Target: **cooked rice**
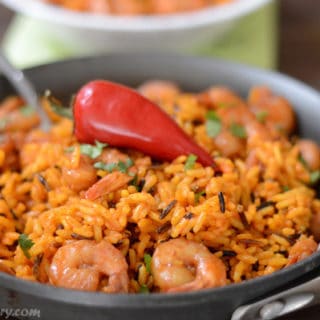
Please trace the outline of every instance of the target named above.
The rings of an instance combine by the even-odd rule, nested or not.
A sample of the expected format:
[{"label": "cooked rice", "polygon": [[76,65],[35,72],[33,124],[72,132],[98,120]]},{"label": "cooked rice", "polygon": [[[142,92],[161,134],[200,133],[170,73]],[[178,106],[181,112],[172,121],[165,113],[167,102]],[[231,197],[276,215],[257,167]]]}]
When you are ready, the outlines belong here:
[{"label": "cooked rice", "polygon": [[[173,100],[161,102],[162,106],[189,135],[193,136],[198,143],[211,153],[223,173],[216,173],[212,167],[204,167],[197,162],[192,169],[184,170],[187,157],[183,155],[171,162],[154,162],[147,156],[132,150],[120,150],[133,160],[137,169],[138,187],[127,184],[92,201],[84,198],[84,192],[74,192],[64,178],[63,167],[75,170],[81,165],[80,147],[72,133],[73,126],[71,120],[63,119],[55,123],[48,134],[35,129],[23,133],[19,151],[0,148],[0,164],[2,171],[0,178],[1,195],[0,204],[0,262],[13,270],[17,277],[48,284],[48,270],[53,257],[58,248],[73,240],[93,239],[99,242],[104,239],[115,245],[126,258],[129,266],[130,292],[138,292],[143,287],[148,287],[150,291],[158,291],[153,285],[152,275],[148,272],[144,258],[146,253],[151,255],[158,244],[169,239],[181,237],[203,243],[226,264],[228,283],[239,282],[268,274],[285,267],[288,262],[288,253],[299,237],[309,237],[310,218],[319,211],[320,203],[313,188],[309,185],[310,172],[299,160],[299,151],[294,141],[283,134],[270,141],[257,139],[244,147],[244,156],[227,158],[217,152],[213,139],[207,136],[204,123],[207,107],[200,103],[195,95],[181,94]],[[16,241],[22,232],[35,242],[29,251],[30,259],[26,256]],[[252,150],[256,154],[258,164],[250,166],[245,161]],[[108,175],[106,171],[95,169],[99,178]],[[8,166],[9,157],[15,157],[14,162],[16,166]],[[73,151],[67,151],[73,145]]]}]

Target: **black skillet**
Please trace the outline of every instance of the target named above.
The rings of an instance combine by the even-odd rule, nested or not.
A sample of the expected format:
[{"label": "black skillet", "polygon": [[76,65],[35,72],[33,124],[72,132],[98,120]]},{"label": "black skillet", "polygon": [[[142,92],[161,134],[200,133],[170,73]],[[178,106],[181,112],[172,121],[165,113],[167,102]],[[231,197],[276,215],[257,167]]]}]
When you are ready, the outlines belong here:
[{"label": "black skillet", "polygon": [[[290,267],[268,276],[221,288],[181,294],[151,294],[111,295],[67,290],[25,281],[0,273],[0,312],[2,308],[21,309],[40,309],[41,319],[52,319],[65,320],[74,319],[115,320],[122,319],[139,320],[143,319],[162,320],[196,320],[230,319],[233,314],[233,319],[268,319],[315,303],[320,293],[320,281],[317,277],[320,264],[320,252]],[[113,54],[108,56],[73,60],[36,67],[26,71],[27,75],[34,83],[39,93],[49,88],[57,97],[69,97],[82,85],[89,80],[101,78],[123,83],[134,87],[149,79],[168,79],[177,82],[184,90],[197,92],[206,89],[208,86],[222,84],[245,96],[252,85],[266,84],[275,92],[288,98],[293,104],[298,115],[300,134],[320,141],[319,121],[320,117],[320,95],[312,89],[294,80],[282,75],[218,60],[181,56],[155,55],[141,54],[137,55]],[[0,78],[0,98],[12,93],[12,89],[4,78]],[[247,307],[237,308],[243,305],[256,302],[264,298],[282,291],[282,296]],[[294,287],[293,292],[283,293],[286,289]],[[39,313],[35,313],[32,319],[39,319]]]}]

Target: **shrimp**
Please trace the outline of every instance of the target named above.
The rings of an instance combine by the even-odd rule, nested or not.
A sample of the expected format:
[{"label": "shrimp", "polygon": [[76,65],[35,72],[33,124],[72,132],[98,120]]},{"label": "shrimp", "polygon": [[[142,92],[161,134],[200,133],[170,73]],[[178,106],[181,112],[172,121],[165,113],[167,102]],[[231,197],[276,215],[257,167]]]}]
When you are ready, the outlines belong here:
[{"label": "shrimp", "polygon": [[100,278],[108,276],[108,285],[103,291],[110,293],[127,293],[129,284],[128,271],[128,265],[122,253],[111,244],[104,240],[99,243],[91,240],[78,240],[65,245],[58,249],[53,258],[49,271],[49,280],[51,284],[66,288],[90,291],[95,291],[99,290]]},{"label": "shrimp", "polygon": [[120,161],[125,161],[128,159],[128,155],[125,154],[114,148],[105,148],[102,153],[97,159],[97,161],[99,161],[103,162],[107,164],[113,163],[117,163]]},{"label": "shrimp", "polygon": [[97,176],[95,168],[92,165],[90,160],[87,156],[81,155],[79,165],[75,168],[62,167],[62,178],[65,183],[75,192],[79,192],[87,189],[94,184],[97,180]]},{"label": "shrimp", "polygon": [[205,91],[199,94],[198,97],[199,102],[209,108],[216,109],[229,107],[242,106],[246,106],[244,101],[228,88],[222,87],[216,86],[218,87],[212,87]]},{"label": "shrimp", "polygon": [[318,170],[320,167],[320,149],[318,145],[314,142],[310,140],[306,139],[301,139],[303,140],[299,140],[297,144],[301,155],[302,157],[306,162],[308,166],[311,170]]},{"label": "shrimp", "polygon": [[154,278],[155,285],[159,287],[162,292],[183,292],[197,290],[204,288],[218,287],[226,285],[226,268],[222,261],[214,255],[202,244],[182,238],[177,238],[161,244],[156,248],[152,258],[151,270]]},{"label": "shrimp", "polygon": [[263,113],[265,114],[265,124],[272,129],[279,131],[279,129],[283,130],[285,133],[290,134],[294,129],[296,125],[296,121],[294,112],[291,106],[287,100],[272,93],[270,89],[266,87],[255,87],[251,89],[248,100],[250,109],[253,113],[257,115]]},{"label": "shrimp", "polygon": [[233,157],[241,154],[245,149],[245,144],[243,140],[243,139],[236,137],[228,130],[224,128],[221,131],[214,140],[215,146],[216,146],[218,150],[220,150],[223,155],[227,157]]},{"label": "shrimp", "polygon": [[213,139],[216,147],[224,156],[231,157],[242,154],[244,150],[246,140],[235,136],[230,129],[232,125],[237,124],[244,127],[248,138],[248,143],[257,137],[264,140],[269,140],[271,137],[269,130],[259,122],[243,100],[227,88],[221,87],[213,87],[198,96],[198,98],[200,103],[204,104],[208,108],[214,109],[223,126],[221,132]]},{"label": "shrimp", "polygon": [[169,81],[156,80],[152,80],[144,83],[138,89],[138,91],[149,99],[153,101],[171,101],[180,93],[180,89],[177,86],[177,85]]},{"label": "shrimp", "polygon": [[306,238],[300,237],[297,241],[290,249],[288,259],[287,266],[289,266],[302,260],[306,258],[312,254],[317,250],[318,244],[311,238]]},{"label": "shrimp", "polygon": [[128,176],[128,175],[118,171],[115,171],[105,176],[100,180],[90,187],[85,193],[85,198],[90,200],[94,200],[104,195],[117,190],[124,186],[131,180],[132,180],[132,177]]},{"label": "shrimp", "polygon": [[0,103],[0,119],[3,119],[6,115],[22,106],[23,105],[23,101],[21,98],[14,96],[12,96],[7,98]]},{"label": "shrimp", "polygon": [[36,112],[32,112],[29,114],[25,115],[21,109],[23,105],[23,100],[17,97],[9,97],[0,104],[0,112],[1,126],[0,130],[8,132],[27,131],[37,126],[40,122],[40,118]]}]

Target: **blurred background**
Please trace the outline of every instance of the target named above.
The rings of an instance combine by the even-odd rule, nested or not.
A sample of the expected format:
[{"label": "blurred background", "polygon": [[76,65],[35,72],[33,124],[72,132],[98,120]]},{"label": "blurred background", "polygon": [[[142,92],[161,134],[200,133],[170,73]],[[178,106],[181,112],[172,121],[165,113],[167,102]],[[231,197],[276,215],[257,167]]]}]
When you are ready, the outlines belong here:
[{"label": "blurred background", "polygon": [[[248,17],[244,17],[237,27],[230,30],[226,36],[221,39],[213,49],[203,48],[195,53],[223,57],[267,68],[274,68],[299,79],[320,90],[320,16],[320,1],[306,0],[278,0],[268,12],[261,13],[255,12],[250,15],[250,22]],[[55,56],[45,57],[36,56],[33,60],[21,60],[21,56],[28,57],[33,57],[35,51],[39,52],[39,42],[43,41],[43,34],[42,38],[32,30],[30,24],[21,28],[21,21],[13,21],[13,12],[0,5],[0,39],[5,40],[6,51],[13,56],[14,62],[23,67],[48,60],[54,60]],[[73,55],[69,48],[55,53],[56,58]],[[33,52],[29,52],[32,46],[37,46]],[[34,41],[30,40],[30,31]],[[8,28],[11,21],[11,26],[8,32]],[[249,33],[248,37],[244,36]]]}]

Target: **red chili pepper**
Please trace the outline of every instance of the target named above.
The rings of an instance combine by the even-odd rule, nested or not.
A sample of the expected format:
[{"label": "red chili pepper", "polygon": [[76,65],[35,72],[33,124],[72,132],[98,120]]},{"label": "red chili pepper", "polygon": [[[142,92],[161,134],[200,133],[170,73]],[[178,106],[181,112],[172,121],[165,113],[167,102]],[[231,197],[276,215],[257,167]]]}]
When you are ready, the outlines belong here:
[{"label": "red chili pepper", "polygon": [[82,87],[76,96],[73,108],[75,124],[75,135],[80,142],[93,143],[97,140],[118,147],[123,147],[132,148],[143,152],[155,158],[165,160],[172,160],[181,155],[195,154],[198,158],[199,162],[206,166],[215,166],[214,162],[211,156],[191,139],[171,118],[156,105],[130,88],[111,82],[100,80],[90,82]]}]

